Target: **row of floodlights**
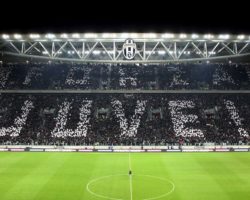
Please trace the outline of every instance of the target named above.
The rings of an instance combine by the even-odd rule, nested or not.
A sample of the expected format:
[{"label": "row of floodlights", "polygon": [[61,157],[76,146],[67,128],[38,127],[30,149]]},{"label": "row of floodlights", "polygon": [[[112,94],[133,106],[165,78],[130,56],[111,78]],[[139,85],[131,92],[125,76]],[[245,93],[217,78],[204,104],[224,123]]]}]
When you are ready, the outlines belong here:
[{"label": "row of floodlights", "polygon": [[[43,38],[48,39],[61,39],[74,38],[72,39],[89,38],[130,38],[169,38],[169,39],[173,38],[178,39],[176,38],[184,39],[188,38],[197,39],[221,39],[225,40],[230,39],[232,38],[241,40],[246,39],[250,39],[250,36],[242,35],[238,35],[236,36],[228,34],[222,34],[218,35],[208,34],[201,35],[197,34],[177,34],[167,33],[163,34],[147,33],[105,33],[101,34],[91,33],[79,34],[81,33],[65,34],[67,33],[59,34],[53,34],[49,33],[49,34],[42,35],[38,34],[32,34],[26,35],[31,39],[39,39]],[[7,34],[2,34],[2,38],[7,40],[10,39],[15,39],[20,40],[24,38],[24,36],[20,34],[15,34],[11,35]]]},{"label": "row of floodlights", "polygon": [[[69,50],[64,52],[68,54],[70,55],[78,53],[76,54],[84,54],[82,53],[88,54],[91,52],[89,51],[80,52],[82,51],[75,51]],[[159,55],[163,55],[167,54],[167,52],[163,50],[158,50],[160,51],[156,51],[150,52],[152,51],[147,51],[144,53],[149,54],[153,54],[158,53]],[[169,54],[182,54],[180,53],[188,55],[192,52],[188,51],[183,51],[185,52],[177,51],[169,51]],[[94,50],[92,53],[95,55],[97,55],[102,54],[100,53],[106,54],[106,51]],[[217,53],[214,51],[211,51],[207,52],[209,54],[214,55]],[[50,53],[48,51],[44,51],[41,53],[45,55],[48,54]],[[199,54],[205,53],[204,54],[206,53],[206,52],[205,52],[198,51],[194,53]],[[107,51],[109,54],[113,54],[115,52],[111,51]],[[61,52],[60,50],[57,54],[63,54],[62,50]]]}]

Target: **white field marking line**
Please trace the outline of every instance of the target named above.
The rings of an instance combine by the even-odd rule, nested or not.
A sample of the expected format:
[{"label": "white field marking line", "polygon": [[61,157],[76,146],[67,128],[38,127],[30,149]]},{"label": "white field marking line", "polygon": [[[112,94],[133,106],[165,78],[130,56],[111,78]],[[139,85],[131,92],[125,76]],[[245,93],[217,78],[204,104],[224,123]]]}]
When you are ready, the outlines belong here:
[{"label": "white field marking line", "polygon": [[131,160],[130,151],[129,153],[129,170],[133,170],[131,168]]},{"label": "white field marking line", "polygon": [[[108,199],[111,200],[122,200],[124,199],[115,198],[102,195],[96,193],[90,190],[89,186],[95,182],[97,182],[102,179],[108,178],[116,176],[127,176],[127,174],[115,174],[117,175],[112,175],[100,177],[92,180],[87,184],[86,188],[89,193],[97,197],[102,198]],[[149,175],[133,175],[136,176],[149,177],[165,181],[171,184],[172,186],[171,190],[161,195],[149,198],[141,199],[144,200],[154,200],[170,195],[175,189],[175,184],[171,181],[168,179],[160,177]]]},{"label": "white field marking line", "polygon": [[102,195],[96,193],[90,190],[89,186],[93,183],[98,181],[102,179],[109,178],[115,176],[124,176],[126,175],[127,177],[127,174],[115,174],[117,175],[112,175],[100,177],[92,180],[87,184],[86,188],[88,192],[97,197],[103,198],[111,200],[122,200],[124,199],[115,198]]},{"label": "white field marking line", "polygon": [[[132,180],[132,174],[129,175],[130,187],[130,200],[133,200],[133,193]],[[129,153],[129,170],[133,170],[131,168],[131,160],[130,151]]]},{"label": "white field marking line", "polygon": [[139,176],[149,177],[165,181],[170,183],[172,186],[171,190],[167,192],[166,193],[155,197],[150,198],[146,198],[142,200],[153,200],[157,199],[170,195],[175,189],[175,184],[171,181],[168,179],[160,177],[149,175],[136,175]]},{"label": "white field marking line", "polygon": [[130,176],[130,200],[133,200],[133,196],[132,183],[132,174],[128,176]]},{"label": "white field marking line", "polygon": [[[115,154],[113,155],[118,154],[126,154],[129,152],[70,152],[73,153],[78,153],[83,155],[86,154],[98,155],[99,153],[99,155],[104,154],[109,154],[110,155]],[[149,151],[147,154],[151,154]],[[156,154],[154,151],[152,154]],[[137,153],[141,153],[139,152],[134,152]]]}]

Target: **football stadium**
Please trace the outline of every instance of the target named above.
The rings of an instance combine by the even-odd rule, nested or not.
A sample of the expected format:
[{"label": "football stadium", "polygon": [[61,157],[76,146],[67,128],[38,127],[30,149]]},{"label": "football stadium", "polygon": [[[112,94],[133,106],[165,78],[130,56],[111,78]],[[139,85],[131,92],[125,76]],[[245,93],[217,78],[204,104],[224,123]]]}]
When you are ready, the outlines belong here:
[{"label": "football stadium", "polygon": [[93,32],[73,33],[50,33],[0,34],[0,200],[229,200],[250,200],[250,34],[224,34],[156,33],[149,32],[143,33],[97,33]]}]

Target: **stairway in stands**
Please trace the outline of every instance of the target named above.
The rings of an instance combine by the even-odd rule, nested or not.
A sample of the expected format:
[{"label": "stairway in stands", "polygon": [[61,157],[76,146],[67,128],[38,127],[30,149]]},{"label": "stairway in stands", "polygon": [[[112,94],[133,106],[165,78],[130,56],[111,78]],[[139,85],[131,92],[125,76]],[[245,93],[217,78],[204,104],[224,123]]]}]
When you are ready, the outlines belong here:
[{"label": "stairway in stands", "polygon": [[246,66],[246,70],[248,77],[249,82],[250,80],[250,66]]}]

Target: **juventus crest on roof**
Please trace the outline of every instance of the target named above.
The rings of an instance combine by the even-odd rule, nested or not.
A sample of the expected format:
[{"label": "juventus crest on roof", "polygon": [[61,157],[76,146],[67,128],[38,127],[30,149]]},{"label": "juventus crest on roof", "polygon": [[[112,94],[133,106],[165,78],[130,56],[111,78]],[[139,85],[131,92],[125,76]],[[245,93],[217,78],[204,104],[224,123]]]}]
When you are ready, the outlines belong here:
[{"label": "juventus crest on roof", "polygon": [[136,51],[136,45],[132,39],[127,39],[123,45],[123,54],[126,59],[130,60],[134,58]]}]

